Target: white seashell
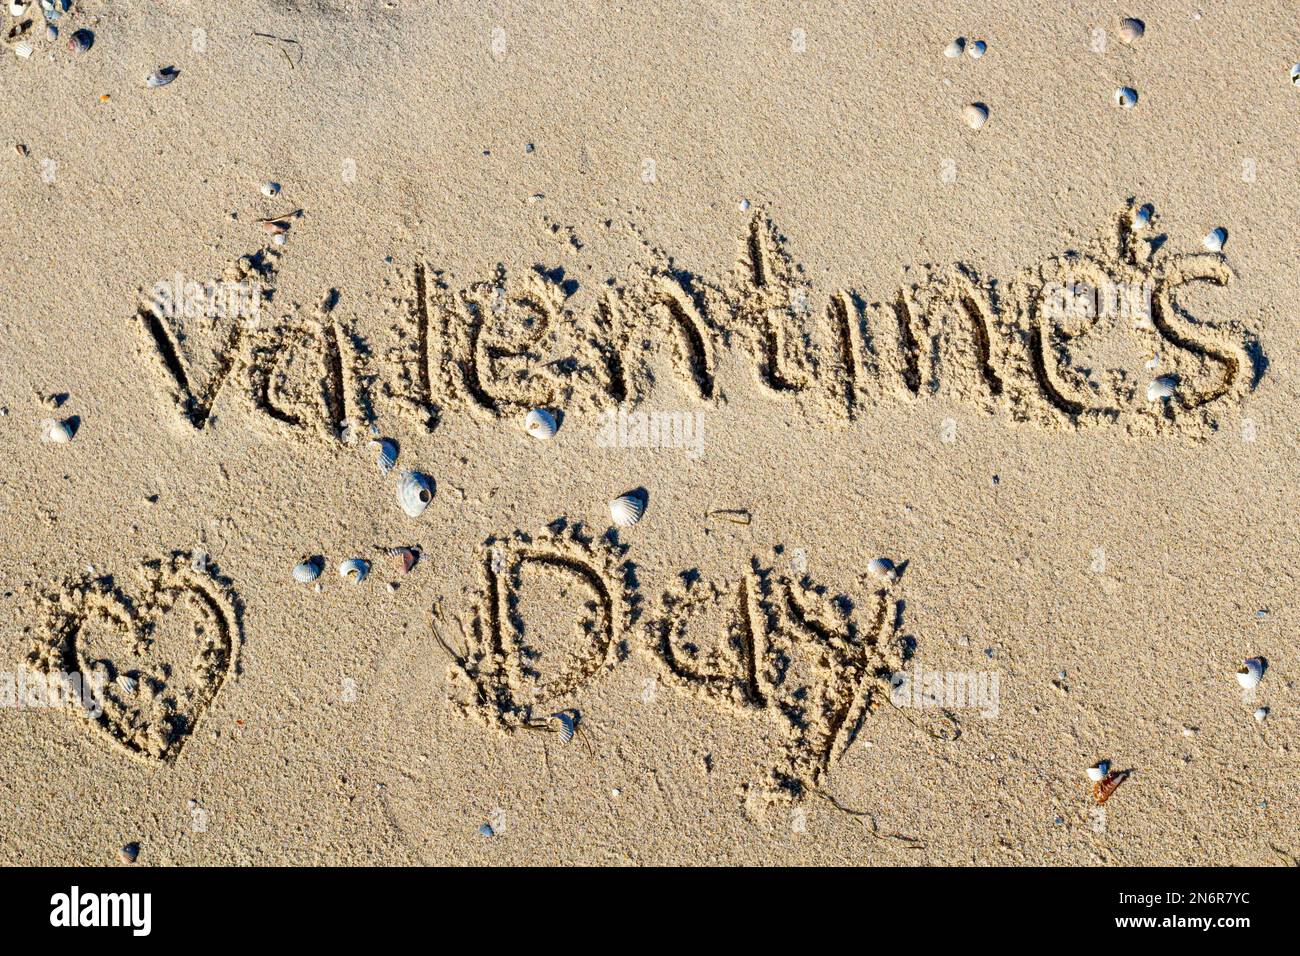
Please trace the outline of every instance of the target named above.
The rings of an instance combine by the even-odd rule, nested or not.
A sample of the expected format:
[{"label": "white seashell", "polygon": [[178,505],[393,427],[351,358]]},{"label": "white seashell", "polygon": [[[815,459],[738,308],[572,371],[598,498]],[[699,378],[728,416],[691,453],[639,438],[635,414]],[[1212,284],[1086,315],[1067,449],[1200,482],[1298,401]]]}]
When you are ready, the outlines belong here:
[{"label": "white seashell", "polygon": [[351,578],[354,583],[361,583],[369,573],[370,563],[361,558],[354,558],[343,561],[339,566],[339,576],[347,578]]},{"label": "white seashell", "polygon": [[615,524],[621,527],[629,527],[638,523],[643,516],[645,505],[642,495],[636,492],[632,492],[617,498],[610,502],[610,510],[612,518]]},{"label": "white seashell", "polygon": [[9,13],[14,17],[20,17],[26,11],[28,4],[25,0],[14,0],[8,5]]},{"label": "white seashell", "polygon": [[878,580],[890,583],[894,583],[898,578],[898,574],[893,562],[889,558],[877,557],[868,562],[867,571],[870,576]]},{"label": "white seashell", "polygon": [[1296,63],[1291,69],[1290,74],[1293,85],[1300,86],[1300,63]]},{"label": "white seashell", "polygon": [[1216,253],[1221,251],[1226,243],[1228,236],[1227,230],[1222,227],[1217,227],[1205,236],[1202,241],[1203,246],[1207,251]]},{"label": "white seashell", "polygon": [[1120,21],[1118,32],[1121,41],[1129,45],[1144,36],[1145,28],[1143,21],[1135,18],[1125,18]]},{"label": "white seashell", "polygon": [[1130,87],[1120,87],[1115,92],[1113,96],[1116,105],[1126,109],[1131,109],[1138,101],[1138,94],[1136,90]]},{"label": "white seashell", "polygon": [[71,441],[73,434],[72,428],[67,421],[59,421],[52,419],[42,421],[42,440],[49,443],[60,444],[65,444]]},{"label": "white seashell", "polygon": [[987,121],[989,117],[989,109],[984,103],[970,103],[963,109],[963,118],[966,124],[974,130],[979,130]]},{"label": "white seashell", "polygon": [[314,582],[321,574],[323,562],[318,558],[313,557],[304,560],[294,567],[292,573],[294,580],[300,583],[306,584]]},{"label": "white seashell", "polygon": [[28,58],[32,55],[33,49],[32,45],[26,41],[21,41],[14,46],[14,51],[17,56],[24,59]]},{"label": "white seashell", "polygon": [[559,712],[551,715],[551,719],[557,722],[559,725],[558,731],[564,744],[570,742],[573,738],[576,728],[576,721],[573,715],[568,712]]},{"label": "white seashell", "polygon": [[955,58],[961,56],[966,44],[965,37],[958,37],[951,42],[944,50],[944,55],[949,58]]},{"label": "white seashell", "polygon": [[165,67],[149,75],[146,79],[146,85],[150,87],[159,87],[164,86],[172,82],[178,75],[177,71],[171,67]]},{"label": "white seashell", "polygon": [[1157,353],[1145,363],[1145,367],[1149,370],[1153,370],[1157,368],[1160,360],[1158,353]]},{"label": "white seashell", "polygon": [[1174,396],[1176,389],[1176,381],[1170,376],[1160,376],[1150,382],[1147,389],[1147,401],[1152,402],[1163,401]]},{"label": "white seashell", "polygon": [[271,198],[279,194],[281,188],[279,184],[274,182],[269,181],[262,184],[261,191],[264,196]]},{"label": "white seashell", "polygon": [[750,207],[750,202],[747,198],[745,199],[741,199],[738,204],[740,211],[748,211]]},{"label": "white seashell", "polygon": [[525,418],[525,428],[528,433],[539,440],[548,440],[555,436],[558,427],[555,418],[546,409],[535,409],[528,412]]},{"label": "white seashell", "polygon": [[1269,709],[1266,707],[1260,707],[1254,711],[1254,718],[1259,722],[1263,722],[1267,717],[1269,713]]},{"label": "white seashell", "polygon": [[138,684],[136,679],[127,675],[121,675],[116,679],[116,683],[124,694],[131,695],[135,694]]},{"label": "white seashell", "polygon": [[434,497],[433,481],[426,476],[414,471],[408,471],[403,473],[397,487],[397,501],[409,517],[420,517]]},{"label": "white seashell", "polygon": [[1240,685],[1246,689],[1251,689],[1257,686],[1260,682],[1267,666],[1265,661],[1260,658],[1252,658],[1245,661],[1242,667],[1238,670],[1236,677]]},{"label": "white seashell", "polygon": [[1107,760],[1103,760],[1088,768],[1086,772],[1089,780],[1096,782],[1103,780],[1109,772],[1111,763]]},{"label": "white seashell", "polygon": [[968,45],[966,52],[972,59],[979,59],[984,55],[987,49],[987,43],[981,40],[977,40]]},{"label": "white seashell", "polygon": [[1151,220],[1154,213],[1154,207],[1150,204],[1144,204],[1135,211],[1133,219],[1133,224],[1135,229],[1145,229],[1151,224]]},{"label": "white seashell", "polygon": [[382,472],[386,474],[394,467],[399,453],[397,443],[389,439],[370,440],[367,447],[378,452],[377,463]]}]

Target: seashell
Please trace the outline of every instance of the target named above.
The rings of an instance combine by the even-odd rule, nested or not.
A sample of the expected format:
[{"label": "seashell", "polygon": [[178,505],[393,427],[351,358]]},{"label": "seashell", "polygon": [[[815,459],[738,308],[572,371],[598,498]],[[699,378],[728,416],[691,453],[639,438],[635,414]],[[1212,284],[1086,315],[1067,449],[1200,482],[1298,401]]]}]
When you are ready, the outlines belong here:
[{"label": "seashell", "polygon": [[981,40],[977,40],[968,45],[966,51],[969,56],[974,59],[978,59],[982,57],[987,50],[987,43]]},{"label": "seashell", "polygon": [[1217,227],[1205,236],[1202,241],[1202,244],[1207,251],[1215,253],[1220,252],[1223,248],[1228,238],[1228,234],[1226,229],[1222,227]]},{"label": "seashell", "polygon": [[378,451],[377,463],[382,473],[387,474],[395,465],[399,451],[397,443],[390,439],[371,440],[367,447]]},{"label": "seashell", "polygon": [[323,561],[317,557],[312,557],[304,560],[294,567],[292,573],[293,579],[299,583],[308,584],[317,580],[323,570]]},{"label": "seashell", "polygon": [[963,118],[966,124],[974,130],[979,130],[987,121],[990,115],[989,108],[983,103],[976,102],[967,105],[963,111]]},{"label": "seashell", "polygon": [[73,436],[73,429],[67,421],[59,421],[52,419],[42,421],[42,440],[49,443],[60,444],[65,444],[71,441]]},{"label": "seashell", "polygon": [[397,487],[397,501],[409,517],[420,517],[434,497],[433,481],[425,475],[412,471],[403,472]]},{"label": "seashell", "polygon": [[485,837],[494,837],[497,833],[490,823],[484,823],[476,831],[478,835]]},{"label": "seashell", "polygon": [[116,683],[123,693],[129,695],[134,695],[138,686],[137,680],[129,675],[121,675],[116,679]]},{"label": "seashell", "polygon": [[621,527],[630,527],[638,523],[644,514],[645,506],[644,496],[637,492],[630,492],[619,497],[610,502],[610,510],[612,518],[615,524]]},{"label": "seashell", "polygon": [[944,55],[949,58],[960,57],[965,47],[966,42],[964,37],[958,37],[951,42],[944,50]]},{"label": "seashell", "polygon": [[1103,760],[1088,768],[1086,772],[1089,780],[1095,783],[1101,781],[1108,775],[1111,763],[1107,760]]},{"label": "seashell", "polygon": [[138,843],[133,842],[125,845],[120,849],[119,854],[120,858],[124,863],[133,864],[139,856],[140,847]]},{"label": "seashell", "polygon": [[1252,689],[1259,684],[1268,664],[1263,658],[1252,658],[1245,661],[1238,671],[1236,675],[1239,684],[1246,689]]},{"label": "seashell", "polygon": [[354,583],[361,583],[369,573],[370,563],[361,558],[353,558],[343,561],[339,566],[339,576],[347,578],[351,578]]},{"label": "seashell", "polygon": [[78,29],[68,39],[67,47],[71,52],[79,54],[87,52],[93,44],[94,40],[94,36],[91,31],[84,29]]},{"label": "seashell", "polygon": [[551,715],[550,719],[555,721],[559,724],[558,731],[564,743],[568,743],[573,739],[576,729],[576,721],[572,713],[568,712],[559,712]]},{"label": "seashell", "polygon": [[898,573],[894,564],[890,559],[882,557],[872,559],[868,564],[867,571],[870,576],[878,580],[893,584],[898,578]]},{"label": "seashell", "polygon": [[1151,223],[1152,217],[1154,213],[1154,207],[1150,204],[1144,204],[1135,211],[1133,219],[1133,224],[1135,229],[1146,229]]},{"label": "seashell", "polygon": [[1154,402],[1166,400],[1174,396],[1176,389],[1176,380],[1170,376],[1161,376],[1152,380],[1147,387],[1147,401]]},{"label": "seashell", "polygon": [[1129,777],[1129,771],[1113,771],[1102,780],[1094,783],[1093,792],[1095,802],[1099,805],[1104,804],[1121,784]]},{"label": "seashell", "polygon": [[24,0],[12,0],[8,6],[10,15],[14,17],[19,17],[23,15],[27,9],[28,3]]},{"label": "seashell", "polygon": [[281,188],[279,184],[274,182],[269,181],[262,184],[261,189],[262,194],[268,198],[272,198],[279,194]]},{"label": "seashell", "polygon": [[1134,18],[1123,18],[1120,22],[1118,30],[1118,34],[1123,43],[1130,44],[1141,38],[1144,34],[1145,30],[1145,26],[1142,20]]},{"label": "seashell", "polygon": [[399,547],[390,550],[389,554],[400,559],[402,563],[403,573],[409,574],[418,561],[421,553],[416,549],[407,547]]},{"label": "seashell", "polygon": [[1136,90],[1130,87],[1120,87],[1115,92],[1113,96],[1116,105],[1126,109],[1131,109],[1138,101],[1138,94]]},{"label": "seashell", "polygon": [[1290,74],[1293,85],[1300,86],[1300,63],[1296,63],[1291,69]]},{"label": "seashell", "polygon": [[145,82],[148,87],[159,87],[164,86],[172,82],[179,74],[173,67],[164,67],[148,76]]},{"label": "seashell", "polygon": [[17,56],[24,59],[28,58],[32,55],[33,49],[32,45],[26,41],[21,41],[14,46],[14,51]]},{"label": "seashell", "polygon": [[738,206],[739,210],[743,212],[749,210],[751,203],[747,198],[743,198],[739,201]]},{"label": "seashell", "polygon": [[1261,707],[1254,711],[1254,717],[1258,722],[1262,722],[1268,717],[1269,711],[1268,707]]},{"label": "seashell", "polygon": [[199,549],[194,552],[191,557],[191,567],[195,572],[202,573],[207,570],[210,560],[210,556],[206,551]]},{"label": "seashell", "polygon": [[543,440],[548,440],[554,437],[558,428],[556,420],[550,412],[544,409],[535,409],[528,412],[525,418],[525,430],[536,439]]}]

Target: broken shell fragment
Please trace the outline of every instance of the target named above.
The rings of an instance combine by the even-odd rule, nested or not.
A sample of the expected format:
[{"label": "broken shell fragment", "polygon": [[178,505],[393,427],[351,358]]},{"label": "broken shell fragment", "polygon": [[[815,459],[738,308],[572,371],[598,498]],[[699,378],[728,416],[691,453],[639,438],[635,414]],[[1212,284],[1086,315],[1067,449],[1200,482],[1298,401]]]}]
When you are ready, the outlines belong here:
[{"label": "broken shell fragment", "polygon": [[879,557],[873,559],[868,563],[867,572],[874,579],[891,584],[897,581],[898,573],[893,562],[887,558]]},{"label": "broken shell fragment", "polygon": [[293,568],[292,575],[295,581],[305,584],[312,583],[320,576],[323,566],[323,561],[317,557],[311,557],[299,563]]},{"label": "broken shell fragment", "polygon": [[172,82],[179,74],[173,67],[164,67],[148,76],[145,82],[148,87],[162,87]]},{"label": "broken shell fragment", "polygon": [[1145,30],[1145,26],[1142,20],[1130,17],[1122,19],[1119,26],[1118,33],[1121,40],[1126,44],[1130,44],[1141,38],[1144,34]]},{"label": "broken shell fragment", "polygon": [[42,422],[42,440],[48,443],[63,444],[70,442],[73,436],[73,429],[67,421],[60,421],[52,419],[47,419]]},{"label": "broken shell fragment", "polygon": [[1152,217],[1154,213],[1154,207],[1150,204],[1144,204],[1135,211],[1133,219],[1134,228],[1139,229],[1145,229],[1150,225]]},{"label": "broken shell fragment", "polygon": [[361,558],[351,558],[340,563],[339,570],[339,576],[351,579],[353,583],[361,583],[369,573],[370,563]]},{"label": "broken shell fragment", "polygon": [[399,451],[397,443],[390,439],[371,440],[368,444],[368,448],[377,451],[377,463],[381,471],[386,475],[395,465]]},{"label": "broken shell fragment", "polygon": [[990,115],[989,108],[983,103],[976,102],[967,105],[963,111],[963,118],[966,124],[973,130],[979,130],[987,121]]},{"label": "broken shell fragment", "polygon": [[1113,96],[1116,105],[1125,109],[1130,109],[1136,105],[1138,101],[1138,94],[1136,90],[1130,87],[1120,87],[1115,92]]},{"label": "broken shell fragment", "polygon": [[960,56],[964,50],[966,41],[964,37],[958,37],[951,42],[944,50],[945,56],[949,58],[955,58]]},{"label": "broken shell fragment", "polygon": [[543,440],[548,440],[554,437],[558,429],[555,417],[548,411],[544,409],[533,409],[526,414],[525,421],[525,430],[536,439]]},{"label": "broken shell fragment", "polygon": [[397,499],[400,506],[409,517],[419,517],[431,502],[434,494],[432,479],[412,470],[403,473],[397,487]]},{"label": "broken shell fragment", "polygon": [[636,492],[631,492],[617,498],[610,502],[610,508],[611,516],[615,524],[621,527],[629,527],[638,523],[642,518],[645,508],[645,502],[643,496]]},{"label": "broken shell fragment", "polygon": [[1263,658],[1252,658],[1245,661],[1237,672],[1236,677],[1240,685],[1246,689],[1253,689],[1259,684],[1268,664]]},{"label": "broken shell fragment", "polygon": [[418,562],[421,553],[416,549],[407,547],[392,548],[389,552],[390,555],[397,558],[401,561],[403,573],[408,575]]},{"label": "broken shell fragment", "polygon": [[1150,382],[1147,389],[1147,401],[1152,402],[1163,401],[1173,397],[1176,390],[1176,381],[1170,376],[1160,376]]},{"label": "broken shell fragment", "polygon": [[1087,769],[1087,778],[1095,783],[1105,779],[1109,772],[1111,763],[1107,760],[1102,760]]},{"label": "broken shell fragment", "polygon": [[1226,243],[1228,236],[1227,230],[1222,227],[1217,227],[1205,236],[1202,241],[1203,246],[1207,251],[1216,253],[1221,251]]}]

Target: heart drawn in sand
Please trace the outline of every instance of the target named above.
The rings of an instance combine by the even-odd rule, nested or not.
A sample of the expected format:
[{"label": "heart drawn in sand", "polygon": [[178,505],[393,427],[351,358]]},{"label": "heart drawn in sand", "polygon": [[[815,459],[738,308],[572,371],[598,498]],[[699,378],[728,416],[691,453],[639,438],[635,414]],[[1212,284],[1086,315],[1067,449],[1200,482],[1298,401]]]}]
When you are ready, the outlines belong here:
[{"label": "heart drawn in sand", "polygon": [[44,625],[28,658],[33,667],[50,675],[66,675],[93,689],[98,707],[87,709],[84,718],[129,754],[152,761],[173,764],[235,664],[240,628],[236,598],[206,569],[206,559],[178,553],[168,562],[148,562],[141,567],[138,597],[123,592],[108,577],[72,579],[48,597]]}]

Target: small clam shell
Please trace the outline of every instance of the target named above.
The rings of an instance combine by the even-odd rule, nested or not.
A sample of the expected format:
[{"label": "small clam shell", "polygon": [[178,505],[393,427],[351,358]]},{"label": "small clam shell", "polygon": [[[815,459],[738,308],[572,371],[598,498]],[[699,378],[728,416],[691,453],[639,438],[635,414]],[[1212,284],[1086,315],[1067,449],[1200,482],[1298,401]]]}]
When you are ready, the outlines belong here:
[{"label": "small clam shell", "polygon": [[402,474],[397,487],[397,501],[409,517],[419,517],[431,502],[434,494],[433,481],[425,475],[412,471],[407,471]]},{"label": "small clam shell", "polygon": [[1267,666],[1266,660],[1259,658],[1252,658],[1245,661],[1238,670],[1236,677],[1240,685],[1246,689],[1251,689],[1257,686],[1261,681]]},{"label": "small clam shell", "polygon": [[94,40],[94,36],[92,32],[86,29],[78,29],[68,39],[67,47],[71,52],[79,54],[87,52],[93,44]]},{"label": "small clam shell", "polygon": [[1150,204],[1144,204],[1135,211],[1133,218],[1133,224],[1135,229],[1144,229],[1150,226],[1154,211],[1154,207]]},{"label": "small clam shell", "polygon": [[893,583],[898,580],[898,572],[893,562],[889,558],[880,557],[872,559],[868,564],[867,571],[872,578],[882,582]]},{"label": "small clam shell", "polygon": [[131,864],[135,862],[139,855],[140,847],[138,843],[133,842],[125,845],[120,849],[119,854],[120,858],[124,863]]},{"label": "small clam shell", "polygon": [[1260,707],[1254,711],[1254,718],[1259,722],[1263,722],[1268,716],[1270,710],[1266,707]]},{"label": "small clam shell", "polygon": [[178,71],[171,67],[164,67],[148,76],[145,82],[148,87],[159,87],[164,86],[172,82],[178,75]]},{"label": "small clam shell", "polygon": [[1207,251],[1216,253],[1221,251],[1226,243],[1228,236],[1227,230],[1222,227],[1216,227],[1202,239],[1202,244]]},{"label": "small clam shell", "polygon": [[1139,97],[1137,91],[1130,87],[1119,87],[1112,96],[1116,105],[1126,109],[1130,109],[1136,105]]},{"label": "small clam shell", "polygon": [[19,17],[23,15],[27,8],[28,4],[25,0],[13,0],[8,4],[9,13],[14,17]]},{"label": "small clam shell", "polygon": [[963,110],[963,118],[965,123],[973,130],[978,130],[982,128],[988,120],[990,113],[989,108],[983,103],[976,102],[967,105]]},{"label": "small clam shell", "polygon": [[1173,397],[1176,391],[1176,380],[1169,376],[1161,376],[1152,380],[1147,387],[1147,401],[1152,402],[1163,401]]},{"label": "small clam shell", "polygon": [[301,562],[294,567],[292,573],[293,579],[299,583],[308,584],[316,581],[322,572],[323,562],[319,557],[311,557]]},{"label": "small clam shell", "polygon": [[1120,21],[1118,32],[1120,38],[1125,44],[1130,44],[1141,38],[1144,34],[1145,30],[1145,25],[1141,19],[1131,18],[1124,18]]},{"label": "small clam shell", "polygon": [[1108,775],[1110,768],[1110,760],[1103,760],[1088,768],[1086,772],[1089,780],[1096,782],[1103,780]]},{"label": "small clam shell", "polygon": [[949,58],[957,58],[963,53],[966,42],[964,37],[957,37],[944,49],[944,55]]},{"label": "small clam shell", "polygon": [[572,740],[576,729],[576,721],[572,713],[568,712],[559,712],[551,715],[550,719],[556,721],[558,725],[558,731],[563,742],[567,743]]},{"label": "small clam shell", "polygon": [[42,421],[42,440],[48,443],[59,444],[65,444],[71,441],[73,436],[73,429],[67,421],[60,421],[52,419]]},{"label": "small clam shell", "polygon": [[615,524],[621,527],[629,527],[638,523],[644,514],[645,502],[644,498],[639,492],[630,492],[619,497],[610,502],[610,508],[611,516]]},{"label": "small clam shell", "polygon": [[977,40],[969,44],[966,49],[967,55],[974,59],[978,59],[982,57],[987,50],[987,43],[981,40]]},{"label": "small clam shell", "polygon": [[339,566],[339,573],[340,577],[350,578],[355,584],[363,581],[368,574],[370,566],[368,561],[358,558],[353,558],[342,561]]},{"label": "small clam shell", "polygon": [[368,448],[377,451],[377,463],[382,472],[386,474],[395,466],[399,451],[397,443],[390,439],[371,440],[368,444]]},{"label": "small clam shell", "polygon": [[535,409],[528,412],[525,418],[525,430],[536,439],[543,440],[548,440],[554,437],[558,427],[555,417],[545,409]]},{"label": "small clam shell", "polygon": [[272,198],[279,194],[281,186],[275,182],[268,181],[262,184],[261,189],[262,194],[268,198]]}]

